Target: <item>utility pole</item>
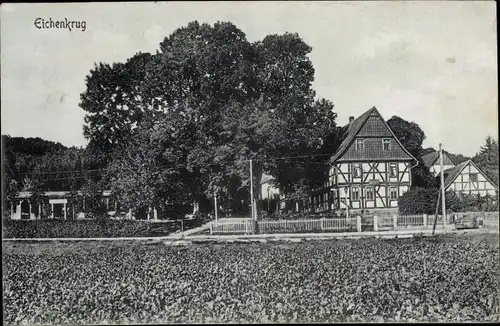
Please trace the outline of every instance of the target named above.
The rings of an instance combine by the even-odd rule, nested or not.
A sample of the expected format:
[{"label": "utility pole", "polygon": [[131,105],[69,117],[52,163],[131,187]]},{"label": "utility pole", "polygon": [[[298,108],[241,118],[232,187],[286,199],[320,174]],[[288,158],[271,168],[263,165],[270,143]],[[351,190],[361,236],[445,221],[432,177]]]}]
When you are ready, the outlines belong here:
[{"label": "utility pole", "polygon": [[254,205],[254,201],[253,184],[253,172],[252,163],[252,159],[250,159],[250,185],[251,203],[251,213],[252,219],[255,219]]},{"label": "utility pole", "polygon": [[270,190],[270,186],[268,186],[267,191],[267,199],[268,213],[270,210],[270,195],[269,197]]},{"label": "utility pole", "polygon": [[440,167],[441,171],[440,175],[441,189],[441,200],[442,206],[443,226],[447,225],[446,212],[445,196],[444,181],[444,173],[443,154],[442,145],[440,142],[439,146],[440,156]]},{"label": "utility pole", "polygon": [[436,227],[438,215],[439,203],[441,195],[441,191],[438,192],[438,197],[436,205],[435,218],[434,217],[433,227],[432,236],[433,234],[434,236]]},{"label": "utility pole", "polygon": [[218,214],[217,193],[214,193],[215,209],[215,220],[217,223],[218,218]]}]

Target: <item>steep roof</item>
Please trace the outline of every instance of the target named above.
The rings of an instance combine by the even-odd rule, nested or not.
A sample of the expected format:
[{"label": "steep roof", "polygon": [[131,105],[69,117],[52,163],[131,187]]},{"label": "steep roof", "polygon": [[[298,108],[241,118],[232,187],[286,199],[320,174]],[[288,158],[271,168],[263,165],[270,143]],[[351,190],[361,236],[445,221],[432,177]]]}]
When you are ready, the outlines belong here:
[{"label": "steep roof", "polygon": [[263,184],[275,179],[275,178],[269,175],[265,174],[263,174],[261,180],[261,184]]},{"label": "steep roof", "polygon": [[445,189],[447,189],[456,179],[469,164],[471,164],[476,168],[478,172],[482,174],[484,178],[488,181],[495,187],[497,187],[495,183],[493,183],[477,165],[471,160],[467,160],[452,168],[445,170],[444,173],[445,180],[444,181],[445,185]]},{"label": "steep roof", "polygon": [[[368,131],[369,135],[368,136],[375,137],[379,136],[381,137],[388,136],[392,136],[396,141],[405,153],[413,160],[417,161],[404,147],[375,107],[372,107],[353,121],[348,127],[347,134],[336,153],[334,155],[330,160],[332,163],[342,157],[342,156],[350,146],[356,137],[362,130],[369,117],[373,114],[378,115],[386,128],[375,128],[371,125]],[[362,136],[367,136],[366,132]]]},{"label": "steep roof", "polygon": [[[426,167],[430,167],[436,163],[436,162],[439,158],[439,152],[437,151],[433,151],[435,152],[432,152],[422,156],[422,159]],[[455,164],[451,158],[449,157],[447,153],[443,151],[443,160],[445,165]]]},{"label": "steep roof", "polygon": [[429,167],[433,165],[435,161],[439,158],[439,152],[435,151],[433,152],[432,152],[422,156],[422,159],[426,167]]}]

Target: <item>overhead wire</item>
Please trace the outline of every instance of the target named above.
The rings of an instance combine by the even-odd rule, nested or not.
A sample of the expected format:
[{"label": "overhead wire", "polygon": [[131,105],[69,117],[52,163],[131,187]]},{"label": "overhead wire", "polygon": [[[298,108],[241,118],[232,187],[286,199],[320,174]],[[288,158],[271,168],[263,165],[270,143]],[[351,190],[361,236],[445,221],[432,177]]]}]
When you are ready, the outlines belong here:
[{"label": "overhead wire", "polygon": [[[84,174],[94,172],[102,172],[120,170],[137,170],[137,166],[133,168],[113,168],[95,169],[77,170],[55,171],[47,171],[25,172],[12,173],[15,175],[56,175],[73,173],[78,174]],[[149,165],[147,164],[139,166],[145,168],[177,168],[181,169],[189,168],[210,167],[240,163],[250,162],[250,159],[246,159],[242,160],[231,160],[215,163],[200,165],[177,164]],[[285,161],[289,163],[304,164],[319,164],[326,165],[330,163],[327,161],[320,162],[314,161],[294,160],[300,158],[310,158],[332,156],[328,154],[320,154],[318,155],[308,155],[273,158],[268,158],[252,159],[253,162]],[[63,178],[68,179],[78,178],[78,175],[73,177]],[[62,180],[61,178],[51,179],[52,180]],[[84,175],[79,177],[85,177]]]}]

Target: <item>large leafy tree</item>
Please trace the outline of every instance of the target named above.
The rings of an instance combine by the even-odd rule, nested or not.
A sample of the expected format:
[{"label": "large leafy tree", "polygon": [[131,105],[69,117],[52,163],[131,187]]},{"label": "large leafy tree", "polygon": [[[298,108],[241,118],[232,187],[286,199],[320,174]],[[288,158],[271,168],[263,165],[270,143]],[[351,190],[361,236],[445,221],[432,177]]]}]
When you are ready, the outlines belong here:
[{"label": "large leafy tree", "polygon": [[[182,194],[180,198],[189,197],[196,202],[217,192],[229,203],[233,194],[248,191],[248,159],[254,159],[255,186],[259,184],[262,173],[267,172],[277,177],[279,186],[283,186],[290,192],[312,187],[312,175],[324,174],[326,157],[332,153],[335,142],[335,115],[331,102],[316,99],[311,86],[314,79],[314,70],[308,56],[311,49],[297,34],[272,35],[259,42],[252,44],[247,41],[244,33],[231,23],[221,22],[211,25],[193,22],[175,31],[160,44],[160,51],[144,60],[144,69],[129,81],[124,71],[137,71],[126,64],[101,65],[91,72],[87,80],[87,90],[82,96],[82,107],[88,112],[85,133],[91,144],[92,153],[116,152],[101,161],[111,163],[106,178],[120,197],[133,204],[157,205],[162,199],[174,199],[173,193]],[[285,157],[301,156],[302,160],[281,160]],[[177,166],[157,171],[153,166]],[[116,89],[124,90],[121,96],[116,96]],[[176,190],[165,188],[166,183],[172,185]],[[317,157],[318,152],[326,154],[323,159]]]},{"label": "large leafy tree", "polygon": [[[327,168],[327,157],[332,154],[338,144],[335,137],[336,126],[335,121],[336,115],[333,111],[333,104],[325,100],[315,100],[315,93],[311,86],[314,80],[314,68],[308,56],[312,49],[296,34],[286,33],[282,35],[269,35],[255,45],[259,55],[259,80],[261,87],[261,95],[267,108],[259,119],[260,146],[262,155],[271,159],[263,163],[262,170],[269,173],[275,177],[278,186],[288,195],[306,195],[310,189],[323,181]],[[293,157],[296,159],[280,159],[284,157]],[[257,173],[257,178],[262,174]]]},{"label": "large leafy tree", "polygon": [[186,153],[176,144],[172,134],[171,125],[172,119],[163,119],[157,122],[143,122],[123,153],[122,159],[113,161],[110,165],[108,171],[114,198],[121,203],[120,207],[123,212],[133,208],[145,209],[152,207],[165,210],[167,204],[182,204],[189,199],[192,191],[189,186],[192,177],[185,165]]},{"label": "large leafy tree", "polygon": [[397,116],[392,116],[387,122],[387,123],[403,146],[418,160],[418,165],[412,169],[412,187],[433,187],[437,185],[436,181],[430,172],[428,167],[426,167],[422,159],[423,151],[422,144],[426,137],[424,132],[419,125],[414,122],[407,121]]},{"label": "large leafy tree", "polygon": [[105,64],[101,63],[95,65],[86,78],[86,90],[81,95],[80,107],[86,112],[83,132],[89,143],[86,150],[86,163],[89,168],[94,169],[104,168],[112,159],[113,153],[118,152],[125,146],[137,125],[145,116],[152,113],[143,103],[143,97],[141,91],[141,86],[144,81],[146,72],[146,66],[151,59],[151,55],[147,53],[138,53],[124,63]]}]

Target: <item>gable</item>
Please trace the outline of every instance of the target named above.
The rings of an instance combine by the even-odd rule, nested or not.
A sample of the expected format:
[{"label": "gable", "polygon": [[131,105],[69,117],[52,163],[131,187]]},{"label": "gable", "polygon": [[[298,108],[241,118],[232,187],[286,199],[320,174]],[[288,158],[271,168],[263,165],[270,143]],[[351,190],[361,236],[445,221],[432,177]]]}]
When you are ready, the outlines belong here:
[{"label": "gable", "polygon": [[[380,114],[375,107],[374,107],[353,121],[349,127],[347,135],[335,155],[332,157],[331,162],[339,161],[368,160],[372,161],[377,160],[416,160],[401,144]],[[364,149],[360,150],[356,149],[356,139],[364,139]],[[383,144],[383,139],[390,139],[390,149],[384,151]]]},{"label": "gable", "polygon": [[452,183],[461,175],[469,175],[470,173],[477,174],[481,176],[481,178],[478,178],[478,181],[486,181],[491,184],[495,188],[497,188],[496,184],[491,181],[471,160],[463,162],[455,167],[444,171],[445,181],[445,189],[449,188]]}]

